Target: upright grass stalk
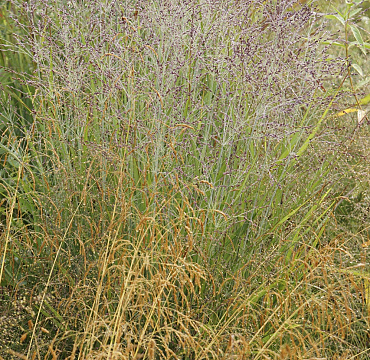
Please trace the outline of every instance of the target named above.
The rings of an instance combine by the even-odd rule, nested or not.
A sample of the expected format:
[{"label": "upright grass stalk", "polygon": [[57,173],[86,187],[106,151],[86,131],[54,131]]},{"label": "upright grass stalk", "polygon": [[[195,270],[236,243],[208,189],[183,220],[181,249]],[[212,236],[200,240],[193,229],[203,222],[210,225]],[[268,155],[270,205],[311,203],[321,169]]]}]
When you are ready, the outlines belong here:
[{"label": "upright grass stalk", "polygon": [[12,201],[10,205],[9,214],[7,218],[8,222],[7,220],[5,235],[5,241],[4,248],[1,249],[1,253],[3,254],[1,262],[0,275],[0,283],[1,283],[3,279],[3,275],[8,247],[10,240],[10,231],[12,223],[13,217],[13,213],[15,206],[20,178],[22,172],[22,168],[20,166],[19,168],[17,182],[16,189],[15,187],[15,192],[12,197]]}]

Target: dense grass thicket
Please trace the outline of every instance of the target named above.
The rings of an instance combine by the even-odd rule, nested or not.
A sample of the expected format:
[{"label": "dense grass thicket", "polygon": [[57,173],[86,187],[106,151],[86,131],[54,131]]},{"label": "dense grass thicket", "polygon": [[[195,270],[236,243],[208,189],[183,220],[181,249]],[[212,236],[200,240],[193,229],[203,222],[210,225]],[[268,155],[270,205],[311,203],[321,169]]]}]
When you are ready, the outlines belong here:
[{"label": "dense grass thicket", "polygon": [[368,359],[370,355],[370,268],[366,250],[370,244],[369,219],[369,75],[369,17],[367,1],[339,2],[236,0],[110,0],[11,0],[0,3],[0,359],[325,359]]}]

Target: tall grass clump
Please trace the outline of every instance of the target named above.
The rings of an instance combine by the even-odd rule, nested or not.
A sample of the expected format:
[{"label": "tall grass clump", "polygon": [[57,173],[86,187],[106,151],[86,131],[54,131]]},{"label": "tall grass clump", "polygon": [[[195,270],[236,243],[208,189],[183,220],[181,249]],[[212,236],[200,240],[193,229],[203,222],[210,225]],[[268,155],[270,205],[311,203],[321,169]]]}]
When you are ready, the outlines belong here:
[{"label": "tall grass clump", "polygon": [[[344,146],[341,137],[329,142],[331,131],[340,132],[331,111],[341,98],[346,77],[347,60],[330,54],[320,43],[333,39],[314,9],[291,0],[273,1],[113,1],[11,0],[9,10],[19,32],[13,46],[29,56],[34,72],[23,82],[34,90],[27,92],[32,122],[23,125],[23,147],[15,182],[3,185],[5,223],[1,235],[2,322],[9,328],[9,318],[16,313],[20,322],[10,330],[14,340],[0,343],[5,357],[91,359],[298,359],[318,357],[368,357],[368,287],[363,287],[366,252],[353,253],[342,236],[327,229],[335,229],[335,209],[346,190],[341,184],[348,174],[345,166],[336,166]],[[4,158],[12,155],[10,144],[3,144]]]},{"label": "tall grass clump", "polygon": [[[7,191],[6,187],[10,185],[14,186],[19,168],[19,164],[18,160],[23,156],[23,151],[26,147],[26,142],[24,138],[24,129],[29,128],[33,122],[33,117],[31,112],[32,104],[30,96],[34,91],[33,86],[26,83],[25,79],[29,80],[33,70],[33,63],[25,47],[21,48],[16,44],[20,32],[16,24],[10,17],[12,6],[10,2],[5,2],[0,5],[0,82],[1,86],[0,99],[0,154],[1,158],[0,171],[0,202],[4,202],[4,195]],[[0,207],[0,224],[5,221],[4,207]]]}]

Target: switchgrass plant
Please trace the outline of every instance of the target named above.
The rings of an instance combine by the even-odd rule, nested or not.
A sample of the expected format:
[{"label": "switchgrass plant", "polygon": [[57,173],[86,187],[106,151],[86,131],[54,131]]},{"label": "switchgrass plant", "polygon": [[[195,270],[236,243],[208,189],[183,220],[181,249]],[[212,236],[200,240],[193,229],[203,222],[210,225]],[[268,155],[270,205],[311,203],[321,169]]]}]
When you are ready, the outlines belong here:
[{"label": "switchgrass plant", "polygon": [[[334,125],[327,120],[346,80],[345,61],[331,56],[319,43],[330,36],[312,8],[289,1],[145,1],[129,2],[34,0],[24,3],[13,2],[12,19],[22,33],[15,44],[30,55],[35,70],[27,83],[37,90],[28,93],[32,105],[33,123],[23,127],[25,147],[18,159],[17,181],[4,186],[6,223],[2,232],[2,320],[8,335],[2,343],[3,357],[93,359],[172,359],[367,358],[368,326],[367,288],[363,286],[366,251],[353,252],[353,244],[337,232],[334,214],[348,171],[340,164],[341,135],[333,142],[326,142]],[[32,225],[20,222],[28,211],[32,213]],[[335,87],[329,85],[334,76],[342,79]],[[17,314],[19,323],[11,326],[11,315]],[[3,145],[6,156],[12,155],[11,146]]]},{"label": "switchgrass plant", "polygon": [[[1,133],[0,148],[1,159],[0,170],[1,177],[0,202],[4,201],[4,194],[7,190],[4,186],[14,185],[16,181],[19,167],[18,159],[22,156],[22,150],[26,147],[22,128],[29,128],[33,122],[33,118],[31,113],[32,103],[30,97],[34,90],[32,85],[25,83],[25,78],[29,77],[33,70],[33,65],[32,60],[27,53],[27,49],[16,45],[16,40],[19,32],[15,22],[10,17],[10,10],[12,6],[9,1],[0,5],[0,79],[1,84],[0,107],[0,135]],[[5,222],[4,208],[2,207],[0,213],[0,223]]]}]

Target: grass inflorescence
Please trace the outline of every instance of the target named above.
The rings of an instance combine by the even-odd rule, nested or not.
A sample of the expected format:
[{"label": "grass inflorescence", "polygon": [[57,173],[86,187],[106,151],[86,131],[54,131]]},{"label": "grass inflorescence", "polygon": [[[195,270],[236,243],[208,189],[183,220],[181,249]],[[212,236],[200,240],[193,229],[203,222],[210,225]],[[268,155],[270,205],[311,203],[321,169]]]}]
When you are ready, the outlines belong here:
[{"label": "grass inflorescence", "polygon": [[3,359],[315,359],[366,359],[369,355],[369,271],[366,254],[369,232],[366,224],[368,192],[367,147],[355,140],[367,141],[365,127],[350,125],[348,118],[337,116],[349,94],[362,95],[354,88],[349,55],[335,52],[330,44],[338,40],[315,5],[305,1],[224,1],[188,0],[143,1],[12,0],[1,6],[1,81],[4,88],[1,105],[0,191],[1,319],[0,351]]}]

